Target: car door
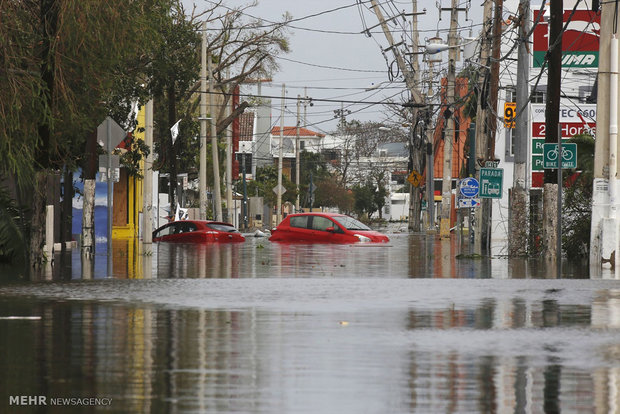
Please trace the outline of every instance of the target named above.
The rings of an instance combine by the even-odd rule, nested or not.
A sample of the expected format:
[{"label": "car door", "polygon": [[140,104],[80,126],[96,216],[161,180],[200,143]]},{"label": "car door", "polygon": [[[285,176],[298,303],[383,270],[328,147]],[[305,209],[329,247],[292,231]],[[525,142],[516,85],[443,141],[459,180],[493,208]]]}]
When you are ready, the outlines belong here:
[{"label": "car door", "polygon": [[168,227],[169,227],[169,231],[167,235],[164,236],[162,241],[171,242],[177,242],[182,241],[181,238],[182,238],[181,233],[182,235],[181,226],[181,222],[177,221],[176,222],[170,223]]},{"label": "car door", "polygon": [[200,242],[204,240],[204,236],[199,232],[197,232],[197,227],[195,223],[187,221],[178,221],[178,230],[175,236],[175,241],[179,242],[188,243],[193,243]]},{"label": "car door", "polygon": [[175,221],[166,225],[153,233],[153,239],[159,239],[156,241],[173,241],[175,232],[177,231],[177,226]]},{"label": "car door", "polygon": [[339,225],[329,218],[327,217],[316,215],[318,216],[312,216],[311,225],[313,232],[313,238],[315,242],[332,243],[346,242],[347,237],[346,236]]},{"label": "car door", "polygon": [[297,241],[308,242],[313,241],[313,232],[314,232],[310,226],[311,216],[307,215],[300,216],[291,216],[289,219],[289,227],[285,230],[289,232],[287,239],[291,241]]}]

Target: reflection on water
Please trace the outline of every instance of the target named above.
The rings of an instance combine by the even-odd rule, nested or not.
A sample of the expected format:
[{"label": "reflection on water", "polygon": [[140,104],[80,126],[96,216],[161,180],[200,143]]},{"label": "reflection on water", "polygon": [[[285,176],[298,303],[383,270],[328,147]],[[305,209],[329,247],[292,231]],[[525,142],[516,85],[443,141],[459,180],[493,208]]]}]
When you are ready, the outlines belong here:
[{"label": "reflection on water", "polygon": [[[16,269],[1,270],[0,299],[0,412],[33,412],[32,407],[11,406],[11,396],[82,397],[112,398],[112,404],[77,411],[196,413],[305,413],[468,412],[579,413],[620,413],[620,283],[616,280],[588,280],[585,268],[565,265],[565,279],[555,280],[545,263],[522,260],[455,258],[449,242],[413,235],[393,235],[390,245],[304,245],[276,244],[253,238],[242,244],[210,245],[153,244],[151,253],[145,254],[142,246],[124,242],[115,242],[111,259],[99,253],[90,262],[75,252],[69,257],[55,259],[54,266],[32,283]],[[65,413],[68,407],[47,405],[42,412]],[[7,318],[34,315],[41,319]]]},{"label": "reflection on water", "polygon": [[[114,240],[112,254],[109,258],[104,245],[100,245],[92,259],[83,258],[77,249],[64,256],[56,254],[54,264],[39,274],[30,276],[30,280],[67,280],[112,278],[119,279],[207,278],[322,277],[346,277],[440,278],[457,279],[556,279],[555,263],[540,259],[482,258],[455,254],[456,248],[454,241],[416,234],[392,234],[390,244],[367,244],[343,245],[270,243],[267,239],[249,237],[245,243],[222,244],[190,244],[156,243],[146,248],[139,243],[128,240]],[[563,278],[582,279],[590,277],[587,262],[572,262],[563,264]],[[26,271],[0,268],[0,281],[28,279]],[[611,270],[605,269],[597,278],[614,278]]]},{"label": "reflection on water", "polygon": [[[301,412],[373,412],[619,412],[617,384],[620,379],[620,323],[618,319],[620,291],[606,291],[597,296],[591,306],[548,300],[531,302],[516,298],[506,303],[487,301],[471,307],[446,306],[435,310],[424,309],[423,304],[406,309],[394,309],[328,312],[322,310],[293,312],[259,309],[187,309],[106,303],[12,299],[0,299],[0,315],[41,315],[41,320],[0,320],[0,335],[4,349],[0,356],[0,406],[5,413],[11,395],[43,395],[49,398],[78,397],[112,398],[115,412],[236,412]],[[60,406],[49,412],[65,412]]]}]

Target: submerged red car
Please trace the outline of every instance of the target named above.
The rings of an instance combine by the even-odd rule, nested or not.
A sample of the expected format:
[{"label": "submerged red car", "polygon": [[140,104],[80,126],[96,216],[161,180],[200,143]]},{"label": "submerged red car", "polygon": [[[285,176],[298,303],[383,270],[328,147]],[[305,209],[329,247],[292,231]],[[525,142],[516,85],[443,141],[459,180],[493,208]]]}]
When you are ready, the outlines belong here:
[{"label": "submerged red car", "polygon": [[380,242],[389,242],[388,236],[376,231],[371,230],[370,228],[352,217],[346,215],[333,213],[301,213],[297,214],[290,214],[273,230],[269,240],[279,242],[312,242],[335,243]]},{"label": "submerged red car", "polygon": [[152,235],[152,241],[157,242],[201,243],[205,242],[242,242],[246,240],[235,227],[228,223],[212,221],[198,220],[181,220],[169,223],[155,230]]}]

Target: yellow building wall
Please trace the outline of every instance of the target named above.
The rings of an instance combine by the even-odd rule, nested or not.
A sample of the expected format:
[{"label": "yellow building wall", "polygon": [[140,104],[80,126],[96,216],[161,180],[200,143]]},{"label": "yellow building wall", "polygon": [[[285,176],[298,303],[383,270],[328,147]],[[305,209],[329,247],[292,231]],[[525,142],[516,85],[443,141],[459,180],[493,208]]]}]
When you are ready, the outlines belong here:
[{"label": "yellow building wall", "polygon": [[[127,208],[127,224],[123,225],[113,225],[112,232],[112,239],[139,239],[140,216],[143,210],[143,180],[139,178],[129,177],[127,184],[127,200],[126,207],[120,208]],[[145,112],[144,106],[139,109],[136,129],[133,134],[134,139],[145,140]],[[143,170],[143,159],[140,164]]]}]

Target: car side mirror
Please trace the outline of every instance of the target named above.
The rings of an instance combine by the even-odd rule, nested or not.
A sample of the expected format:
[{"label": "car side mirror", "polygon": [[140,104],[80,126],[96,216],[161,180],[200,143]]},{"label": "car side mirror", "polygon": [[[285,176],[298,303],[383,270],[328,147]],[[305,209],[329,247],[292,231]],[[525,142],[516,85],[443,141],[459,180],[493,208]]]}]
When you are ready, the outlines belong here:
[{"label": "car side mirror", "polygon": [[328,232],[334,233],[335,232],[335,228],[333,227],[327,227],[325,230]]}]

